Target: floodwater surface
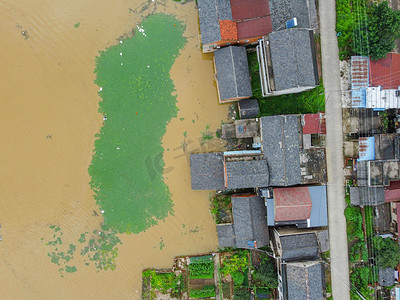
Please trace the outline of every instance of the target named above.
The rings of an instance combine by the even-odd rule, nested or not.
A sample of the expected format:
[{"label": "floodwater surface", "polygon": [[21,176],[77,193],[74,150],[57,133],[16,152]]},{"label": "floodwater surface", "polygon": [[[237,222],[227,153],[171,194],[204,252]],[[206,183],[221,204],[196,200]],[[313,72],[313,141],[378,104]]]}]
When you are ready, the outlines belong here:
[{"label": "floodwater surface", "polygon": [[[215,227],[209,212],[208,191],[191,191],[188,153],[221,149],[221,142],[215,138],[209,141],[202,137],[218,128],[227,115],[227,106],[218,105],[211,55],[202,55],[199,41],[198,18],[194,2],[184,3],[128,0],[100,1],[62,0],[58,1],[42,0],[38,1],[0,0],[0,100],[1,145],[0,150],[1,170],[0,233],[4,239],[0,243],[0,282],[6,289],[2,290],[1,299],[140,299],[141,270],[146,267],[171,267],[174,255],[193,254],[216,250],[218,244]],[[107,228],[101,228],[104,221],[91,189],[88,169],[92,159],[96,137],[103,124],[103,116],[99,111],[99,87],[94,82],[95,59],[101,51],[118,44],[122,38],[128,38],[144,17],[155,12],[176,15],[186,28],[184,33],[187,43],[180,52],[170,72],[175,88],[177,116],[170,121],[162,140],[164,167],[160,166],[158,152],[155,157],[149,156],[146,173],[139,176],[163,175],[173,203],[173,214],[140,234],[119,234],[118,255],[115,260],[115,270],[100,270],[86,257],[79,253],[92,235],[108,236]],[[60,272],[56,260],[65,262],[64,271]],[[112,233],[109,239],[116,240]]]}]

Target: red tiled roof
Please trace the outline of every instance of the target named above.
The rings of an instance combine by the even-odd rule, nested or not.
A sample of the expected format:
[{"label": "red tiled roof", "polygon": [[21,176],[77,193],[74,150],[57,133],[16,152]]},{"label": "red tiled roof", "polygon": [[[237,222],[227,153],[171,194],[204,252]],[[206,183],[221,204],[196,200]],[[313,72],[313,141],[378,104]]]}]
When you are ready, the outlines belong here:
[{"label": "red tiled roof", "polygon": [[382,86],[383,89],[397,89],[400,85],[400,54],[394,53],[389,53],[385,58],[373,61],[370,62],[370,82],[371,86]]},{"label": "red tiled roof", "polygon": [[[400,233],[400,205],[398,202],[396,205],[397,224],[397,226],[398,236]],[[398,240],[399,244],[400,242],[400,237]]]},{"label": "red tiled roof", "polygon": [[[387,202],[400,201],[400,181],[391,181],[389,185],[390,186],[385,187],[384,195],[385,197],[385,201]],[[400,211],[399,212],[400,214]]]},{"label": "red tiled roof", "polygon": [[251,19],[259,17],[270,16],[269,1],[267,0],[230,0],[231,6],[232,16],[235,21],[241,21],[247,19]]},{"label": "red tiled roof", "polygon": [[251,38],[256,37],[260,37],[268,34],[272,32],[272,28],[271,17],[269,16],[268,16],[260,18],[246,21],[238,23],[237,25],[238,31],[238,38],[239,40]]},{"label": "red tiled roof", "polygon": [[231,20],[219,20],[220,29],[221,33],[221,40],[226,41],[237,41],[238,39],[238,31],[236,22],[235,22]]},{"label": "red tiled roof", "polygon": [[307,187],[293,187],[289,188],[277,188],[273,190],[274,195],[275,209],[275,221],[286,221],[305,220],[310,218],[312,205],[312,201]]},{"label": "red tiled roof", "polygon": [[303,134],[310,134],[321,133],[321,129],[320,114],[318,113],[314,114],[306,114],[304,115],[304,119]]}]

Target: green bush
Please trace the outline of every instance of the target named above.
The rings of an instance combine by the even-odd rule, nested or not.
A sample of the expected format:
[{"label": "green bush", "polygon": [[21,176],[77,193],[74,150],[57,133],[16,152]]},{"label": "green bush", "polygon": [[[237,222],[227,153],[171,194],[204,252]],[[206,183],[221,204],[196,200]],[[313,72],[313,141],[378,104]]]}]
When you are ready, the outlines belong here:
[{"label": "green bush", "polygon": [[189,268],[190,278],[195,279],[195,278],[204,279],[213,278],[214,276],[214,266],[213,261],[206,261],[208,262],[194,263],[190,263]]},{"label": "green bush", "polygon": [[399,243],[389,238],[384,239],[381,237],[372,237],[372,246],[377,259],[378,265],[384,268],[390,267],[395,268],[400,262],[400,248]]},{"label": "green bush", "polygon": [[351,206],[346,207],[346,208],[344,213],[346,218],[347,230],[348,240],[351,241],[356,238],[363,240],[364,236],[362,228],[362,217],[361,210],[359,207]]},{"label": "green bush", "polygon": [[189,292],[191,298],[202,298],[215,297],[215,287],[213,286],[204,286],[203,289],[191,289]]},{"label": "green bush", "polygon": [[263,253],[264,254],[260,254],[261,262],[259,267],[255,269],[255,270],[253,274],[253,279],[256,286],[265,288],[269,293],[270,291],[278,286],[277,274],[276,272],[274,263],[271,258],[269,258],[267,254]]},{"label": "green bush", "polygon": [[242,285],[245,279],[245,275],[242,272],[236,271],[232,273],[231,272],[232,279],[235,285],[235,286],[239,286]]},{"label": "green bush", "polygon": [[182,275],[178,276],[173,272],[165,273],[156,273],[155,270],[148,270],[143,272],[143,277],[146,278],[151,278],[151,288],[159,291],[164,294],[170,293],[179,293],[179,292],[181,288],[181,284],[183,279]]},{"label": "green bush", "polygon": [[232,274],[239,271],[243,273],[247,268],[248,264],[248,260],[247,253],[246,251],[240,251],[242,252],[237,252],[233,254],[230,258],[226,258],[223,263],[223,267],[221,269],[221,273],[225,276],[229,274],[233,275]]}]

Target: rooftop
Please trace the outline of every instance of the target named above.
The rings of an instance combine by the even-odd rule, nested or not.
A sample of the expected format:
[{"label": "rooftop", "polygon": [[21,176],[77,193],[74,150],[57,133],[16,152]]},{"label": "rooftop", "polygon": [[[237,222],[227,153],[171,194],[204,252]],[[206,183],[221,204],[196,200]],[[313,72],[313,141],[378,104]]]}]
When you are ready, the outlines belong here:
[{"label": "rooftop", "polygon": [[298,260],[317,259],[319,256],[319,248],[317,240],[315,233],[307,233],[303,234],[299,234],[289,235],[280,236],[280,240],[282,251],[282,261],[293,261]]},{"label": "rooftop", "polygon": [[244,248],[251,249],[255,247],[250,246],[249,242],[256,242],[257,249],[258,248],[268,245],[269,239],[268,228],[266,218],[267,214],[264,201],[261,197],[254,195],[237,195],[232,197],[233,224],[235,235],[237,248]]},{"label": "rooftop", "polygon": [[[268,226],[283,225],[296,225],[301,228],[306,227],[322,227],[327,226],[327,209],[326,186],[312,186],[308,187],[298,187],[276,188],[273,191],[273,195],[274,199],[267,199]],[[303,220],[308,222],[299,222]]]},{"label": "rooftop", "polygon": [[388,53],[386,57],[378,60],[370,61],[370,80],[371,86],[382,86],[383,89],[397,89],[400,85],[400,76],[398,76],[398,71],[400,68],[400,55],[396,53]]},{"label": "rooftop", "polygon": [[223,153],[200,153],[196,154],[190,154],[190,160],[191,182],[192,189],[197,190],[218,190],[225,189],[224,182]]},{"label": "rooftop", "polygon": [[274,31],[284,28],[286,21],[295,17],[297,18],[298,27],[301,28],[313,29],[318,27],[317,20],[316,10],[315,5],[315,1],[311,0],[269,0],[270,10],[271,12],[272,24]]},{"label": "rooftop", "polygon": [[270,178],[270,186],[285,186],[301,184],[300,157],[299,125],[300,121],[298,115],[288,115],[284,116],[275,116],[261,117],[261,135],[264,157],[268,163]]},{"label": "rooftop", "polygon": [[324,268],[322,262],[293,262],[285,265],[286,273],[286,278],[287,294],[287,299],[292,300],[298,300],[311,299],[315,300],[319,299],[324,300],[324,291],[325,283]]},{"label": "rooftop", "polygon": [[218,224],[217,227],[217,231],[219,243],[219,247],[220,249],[228,247],[235,247],[236,245],[234,229],[233,224]]},{"label": "rooftop", "polygon": [[252,96],[252,92],[251,88],[246,49],[243,47],[233,46],[218,49],[214,54],[215,63],[217,78],[217,82],[220,102],[223,102],[240,98],[248,98]]},{"label": "rooftop", "polygon": [[272,65],[272,69],[275,85],[275,90],[278,91],[301,87],[316,87],[319,83],[317,65],[314,41],[313,31],[308,29],[293,28],[272,32],[269,36],[271,56]]},{"label": "rooftop", "polygon": [[250,188],[268,186],[269,182],[269,177],[268,168],[267,164],[265,160],[261,159],[262,160],[236,161],[225,161],[225,182],[227,189]]}]

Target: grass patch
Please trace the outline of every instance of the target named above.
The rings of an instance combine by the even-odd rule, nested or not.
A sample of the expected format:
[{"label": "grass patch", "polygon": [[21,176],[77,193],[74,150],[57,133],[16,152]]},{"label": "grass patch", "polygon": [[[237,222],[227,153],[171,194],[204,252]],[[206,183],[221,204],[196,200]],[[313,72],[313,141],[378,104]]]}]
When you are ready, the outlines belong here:
[{"label": "grass patch", "polygon": [[367,238],[371,238],[373,236],[374,232],[374,224],[373,220],[374,216],[374,208],[370,206],[365,206],[364,208],[365,218],[365,222],[366,234]]},{"label": "grass patch", "polygon": [[[164,163],[162,157],[164,150],[161,145],[161,140],[166,131],[166,124],[177,115],[176,97],[171,94],[174,90],[173,82],[170,78],[169,72],[180,50],[187,41],[183,36],[184,25],[172,16],[161,14],[154,14],[145,19],[132,37],[115,46],[110,47],[96,58],[96,83],[100,88],[99,94],[102,99],[99,110],[107,117],[95,143],[95,150],[89,170],[91,178],[91,186],[95,193],[95,198],[102,211],[105,223],[120,233],[139,233],[156,224],[174,211],[168,187],[163,180]],[[159,45],[163,45],[161,52]]]},{"label": "grass patch", "polygon": [[262,97],[261,85],[259,75],[259,67],[256,52],[252,52],[248,53],[249,69],[251,79],[251,83],[253,95],[253,98],[258,100],[260,107],[260,112],[261,116],[288,114],[297,114],[316,113],[320,111],[325,111],[325,93],[322,81],[320,85],[311,90],[300,93],[268,97]]}]

